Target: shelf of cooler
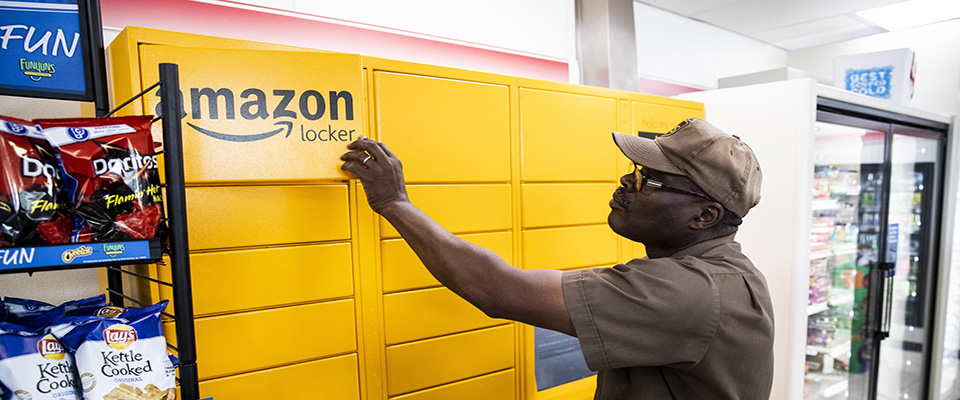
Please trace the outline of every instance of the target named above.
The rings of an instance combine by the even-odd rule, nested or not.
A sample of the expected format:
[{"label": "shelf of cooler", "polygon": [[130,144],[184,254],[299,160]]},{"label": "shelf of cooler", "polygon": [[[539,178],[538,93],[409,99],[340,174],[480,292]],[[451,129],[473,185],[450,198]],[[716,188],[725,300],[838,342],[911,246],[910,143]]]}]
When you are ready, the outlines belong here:
[{"label": "shelf of cooler", "polygon": [[838,290],[833,293],[839,293],[839,295],[831,296],[829,300],[822,302],[808,305],[808,316],[811,316],[815,314],[829,310],[830,306],[840,306],[850,304],[854,302],[854,296],[852,292],[844,290]]},{"label": "shelf of cooler", "polygon": [[58,245],[47,245],[28,247],[14,247],[0,248],[0,273],[30,272],[50,270],[97,267],[153,263],[161,260],[161,244],[159,239],[107,242],[74,243]]},{"label": "shelf of cooler", "polygon": [[851,341],[848,340],[841,343],[828,347],[807,345],[806,350],[807,354],[813,356],[819,354],[828,354],[835,359],[837,358],[844,359],[848,358],[848,353],[850,353]]},{"label": "shelf of cooler", "polygon": [[816,303],[808,305],[808,316],[811,316],[815,314],[829,310],[828,302],[824,301],[826,302]]},{"label": "shelf of cooler", "polygon": [[833,210],[838,209],[838,201],[834,199],[817,199],[812,201],[811,206],[812,210],[814,211]]},{"label": "shelf of cooler", "polygon": [[821,374],[813,372],[808,372],[806,379],[819,384],[820,388],[819,393],[824,398],[831,398],[848,389],[848,376],[846,373],[840,374]]},{"label": "shelf of cooler", "polygon": [[840,244],[830,249],[817,251],[810,253],[810,261],[823,258],[827,258],[835,256],[848,255],[857,253],[857,248],[856,244]]}]

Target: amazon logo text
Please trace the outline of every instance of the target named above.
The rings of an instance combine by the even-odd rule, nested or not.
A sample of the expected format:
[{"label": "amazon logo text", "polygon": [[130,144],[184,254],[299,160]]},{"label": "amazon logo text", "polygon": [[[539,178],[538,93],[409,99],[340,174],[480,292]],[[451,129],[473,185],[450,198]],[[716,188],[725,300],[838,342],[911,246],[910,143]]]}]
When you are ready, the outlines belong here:
[{"label": "amazon logo text", "polygon": [[[334,126],[333,122],[342,120],[349,121],[354,120],[354,96],[348,91],[331,90],[326,93],[314,90],[298,92],[294,90],[274,89],[269,94],[262,89],[252,88],[244,89],[238,96],[229,88],[205,88],[190,88],[189,102],[182,101],[181,119],[187,116],[186,109],[190,109],[190,116],[194,121],[185,124],[199,133],[216,139],[234,142],[249,142],[267,139],[286,131],[284,138],[290,137],[294,130],[294,123],[302,119],[309,123],[327,117],[330,123],[311,130],[301,123],[299,127],[301,141],[317,141],[326,142],[353,141],[355,132],[353,129],[340,129]],[[201,126],[204,120],[237,120],[239,115],[241,119],[251,121],[273,119],[279,128],[261,132],[222,132]],[[159,102],[156,109],[157,115],[162,114]]]}]

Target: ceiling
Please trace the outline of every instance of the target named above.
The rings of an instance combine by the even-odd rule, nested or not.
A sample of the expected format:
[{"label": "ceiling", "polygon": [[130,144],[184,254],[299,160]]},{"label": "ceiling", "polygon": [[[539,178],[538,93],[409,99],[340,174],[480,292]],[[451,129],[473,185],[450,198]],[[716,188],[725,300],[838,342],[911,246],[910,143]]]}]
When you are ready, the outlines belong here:
[{"label": "ceiling", "polygon": [[886,31],[856,16],[856,12],[904,1],[900,0],[638,0],[643,3],[756,39],[789,51],[838,42],[881,33]]}]

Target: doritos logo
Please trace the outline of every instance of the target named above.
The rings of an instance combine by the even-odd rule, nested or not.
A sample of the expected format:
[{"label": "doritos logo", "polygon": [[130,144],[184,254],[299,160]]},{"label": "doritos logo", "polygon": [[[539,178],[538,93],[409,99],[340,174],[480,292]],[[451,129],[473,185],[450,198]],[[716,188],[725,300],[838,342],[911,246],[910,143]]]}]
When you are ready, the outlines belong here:
[{"label": "doritos logo", "polygon": [[107,345],[118,350],[124,350],[132,345],[138,339],[136,330],[130,326],[122,324],[117,324],[105,329],[103,332],[104,339]]}]

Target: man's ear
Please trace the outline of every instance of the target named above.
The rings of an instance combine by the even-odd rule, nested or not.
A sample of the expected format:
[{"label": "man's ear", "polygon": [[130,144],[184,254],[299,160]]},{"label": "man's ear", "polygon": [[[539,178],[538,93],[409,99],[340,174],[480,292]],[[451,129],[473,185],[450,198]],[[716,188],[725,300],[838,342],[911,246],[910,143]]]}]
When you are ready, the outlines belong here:
[{"label": "man's ear", "polygon": [[704,202],[700,204],[699,211],[701,212],[691,221],[690,228],[697,230],[705,230],[717,225],[722,220],[725,211],[719,203],[713,202]]}]

